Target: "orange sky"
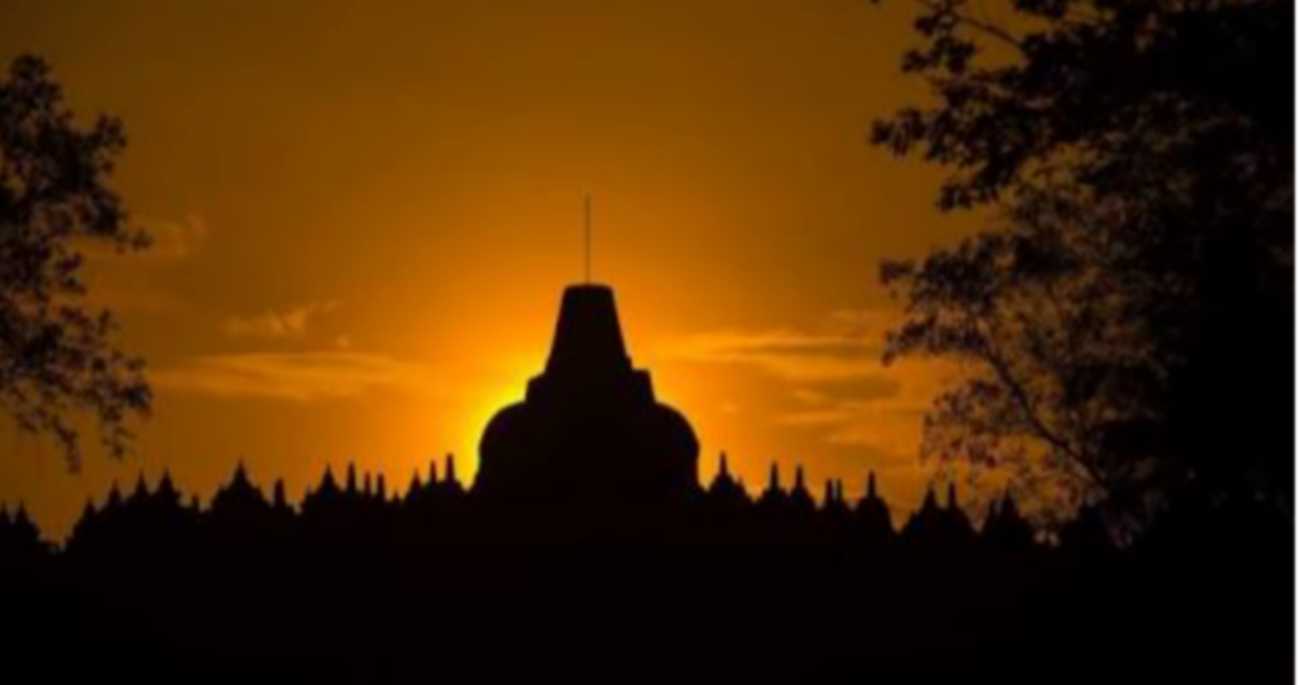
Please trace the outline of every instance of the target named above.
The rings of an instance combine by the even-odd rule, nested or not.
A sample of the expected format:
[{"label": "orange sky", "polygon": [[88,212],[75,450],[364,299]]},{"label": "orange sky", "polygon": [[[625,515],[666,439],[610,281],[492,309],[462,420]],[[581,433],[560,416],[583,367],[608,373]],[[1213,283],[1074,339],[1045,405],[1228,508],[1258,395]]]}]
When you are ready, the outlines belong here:
[{"label": "orange sky", "polygon": [[142,469],[152,480],[167,467],[182,487],[208,497],[241,457],[263,482],[282,474],[296,496],[331,463],[384,472],[400,488],[431,458],[452,450],[472,475],[478,434],[493,409],[518,396],[545,358],[562,287],[581,278],[581,196],[586,188],[596,196],[595,278],[614,285],[634,361],[652,371],[658,394],[690,416],[702,441],[701,476],[711,478],[721,448],[754,490],[772,461],[804,464],[818,493],[826,476],[844,478],[849,496],[860,494],[867,469],[879,470],[883,492],[904,508],[919,500],[927,475],[917,456],[918,420],[939,377],[925,367],[880,368],[881,332],[895,312],[874,274],[882,256],[918,255],[971,229],[972,218],[943,216],[932,207],[939,171],[893,158],[866,143],[870,121],[924,94],[898,73],[897,59],[910,40],[910,5],[849,0],[419,0],[349,3],[318,0],[70,0],[0,4],[0,58],[31,50],[49,59],[79,113],[112,112],[124,118],[131,140],[114,181],[137,221],[157,234],[158,246],[146,256],[96,258],[93,285],[123,318],[125,343],[148,358],[157,404],[132,458],[119,465],[93,454],[80,474],[70,474],[55,449],[0,422],[0,500],[23,502],[55,537],[64,534],[89,496],[101,500],[113,479],[129,487]]}]

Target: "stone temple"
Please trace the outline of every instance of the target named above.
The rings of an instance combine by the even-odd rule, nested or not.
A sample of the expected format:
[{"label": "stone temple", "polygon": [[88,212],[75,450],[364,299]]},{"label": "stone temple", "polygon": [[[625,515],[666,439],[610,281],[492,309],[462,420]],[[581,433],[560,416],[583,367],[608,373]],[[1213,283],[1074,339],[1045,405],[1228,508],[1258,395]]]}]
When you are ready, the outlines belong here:
[{"label": "stone temple", "polygon": [[474,488],[477,498],[506,505],[547,506],[601,510],[642,509],[672,504],[697,492],[698,443],[692,427],[680,413],[656,400],[649,372],[633,367],[624,342],[612,289],[602,285],[587,284],[566,288],[552,346],[544,372],[529,381],[524,401],[501,409],[489,423],[480,442],[480,465]]}]

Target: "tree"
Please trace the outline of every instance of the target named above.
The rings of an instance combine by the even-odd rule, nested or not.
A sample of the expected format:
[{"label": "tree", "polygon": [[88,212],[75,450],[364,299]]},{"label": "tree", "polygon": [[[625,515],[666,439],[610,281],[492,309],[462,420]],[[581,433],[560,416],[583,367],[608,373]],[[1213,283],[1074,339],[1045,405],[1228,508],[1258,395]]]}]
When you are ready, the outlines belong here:
[{"label": "tree", "polygon": [[23,431],[52,437],[60,446],[71,468],[78,468],[82,454],[81,437],[87,419],[97,423],[102,444],[110,456],[122,457],[131,441],[130,417],[147,415],[151,399],[142,361],[112,344],[118,324],[110,312],[88,304],[83,267],[86,246],[100,244],[122,252],[146,248],[149,236],[128,224],[121,200],[105,183],[126,140],[120,120],[102,115],[87,127],[80,124],[66,106],[60,86],[51,79],[47,63],[31,55],[13,60],[6,80],[0,83],[0,403]]},{"label": "tree", "polygon": [[967,375],[939,398],[926,421],[926,453],[980,467],[1009,467],[1015,477],[1050,481],[1066,503],[1103,500],[1120,512],[1140,516],[1178,492],[1194,491],[1213,498],[1232,492],[1279,503],[1288,501],[1292,481],[1293,351],[1293,3],[1286,0],[1012,0],[1000,23],[965,0],[917,0],[923,9],[915,24],[923,45],[903,56],[903,70],[928,81],[936,104],[903,109],[875,126],[872,140],[900,155],[916,155],[950,169],[938,199],[942,210],[988,208],[997,216],[991,229],[921,260],[885,262],[881,277],[904,301],[908,317],[889,337],[886,359],[927,354],[962,361]]}]

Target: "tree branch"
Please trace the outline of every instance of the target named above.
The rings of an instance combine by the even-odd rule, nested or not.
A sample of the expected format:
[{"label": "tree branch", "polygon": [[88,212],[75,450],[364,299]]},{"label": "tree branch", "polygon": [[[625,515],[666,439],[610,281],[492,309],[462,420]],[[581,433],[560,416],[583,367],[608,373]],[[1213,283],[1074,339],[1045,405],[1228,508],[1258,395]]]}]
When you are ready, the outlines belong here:
[{"label": "tree branch", "polygon": [[958,22],[972,29],[979,31],[992,38],[996,39],[1018,51],[1022,51],[1022,44],[1019,38],[995,24],[969,16],[956,11],[952,2],[939,2],[935,0],[911,0],[915,3],[933,12],[947,15],[952,17]]},{"label": "tree branch", "polygon": [[[978,336],[979,342],[978,351],[991,368],[999,380],[1009,391],[1014,404],[1018,407],[1031,430],[1050,446],[1068,455],[1073,462],[1080,464],[1094,484],[1102,484],[1106,482],[1082,452],[1052,430],[1040,415],[1029,393],[1015,376],[1008,362],[997,350],[992,342],[991,331],[985,331]],[[972,316],[970,320],[971,325],[976,331],[984,327],[977,318]]]}]

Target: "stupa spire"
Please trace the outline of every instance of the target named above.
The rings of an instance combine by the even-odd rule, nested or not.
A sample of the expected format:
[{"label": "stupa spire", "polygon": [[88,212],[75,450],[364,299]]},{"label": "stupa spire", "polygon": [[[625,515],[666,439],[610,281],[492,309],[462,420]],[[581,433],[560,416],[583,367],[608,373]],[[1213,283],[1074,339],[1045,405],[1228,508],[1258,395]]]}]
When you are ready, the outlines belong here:
[{"label": "stupa spire", "polygon": [[584,283],[589,286],[592,282],[591,274],[592,258],[592,196],[589,190],[584,193],[583,199],[584,219]]}]

